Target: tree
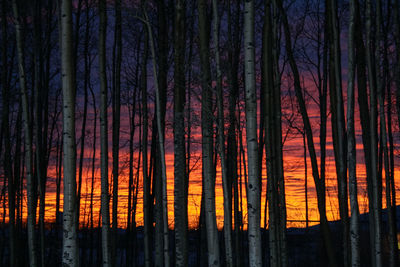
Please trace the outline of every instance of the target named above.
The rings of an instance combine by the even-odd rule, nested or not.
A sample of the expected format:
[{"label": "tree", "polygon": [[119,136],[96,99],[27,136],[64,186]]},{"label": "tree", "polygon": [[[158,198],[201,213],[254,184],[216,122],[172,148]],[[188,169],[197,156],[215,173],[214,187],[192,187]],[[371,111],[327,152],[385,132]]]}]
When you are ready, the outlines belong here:
[{"label": "tree", "polygon": [[107,102],[107,92],[106,59],[106,29],[107,23],[106,4],[106,0],[99,0],[99,13],[100,17],[99,34],[99,59],[100,81],[100,136],[101,178],[101,207],[102,229],[102,248],[103,266],[112,266],[111,257],[109,234],[110,221],[109,206],[109,199],[108,192],[109,188],[108,175],[108,137]]},{"label": "tree", "polygon": [[79,250],[77,240],[77,236],[76,185],[76,160],[75,125],[75,98],[76,84],[73,60],[72,21],[72,1],[64,0],[61,3],[61,55],[62,77],[63,101],[63,162],[64,194],[63,221],[63,252],[62,261],[64,266],[79,266]]},{"label": "tree", "polygon": [[286,210],[283,165],[281,114],[281,99],[280,76],[278,69],[278,52],[276,46],[276,32],[277,22],[272,20],[271,2],[267,1],[265,7],[263,34],[262,67],[262,74],[263,92],[265,104],[265,143],[267,170],[267,192],[269,216],[269,234],[270,262],[271,266],[287,266],[286,235]]},{"label": "tree", "polygon": [[227,174],[230,184],[233,188],[234,210],[234,227],[235,260],[235,264],[238,265],[242,262],[240,242],[241,243],[240,226],[242,221],[239,209],[239,191],[240,191],[238,179],[238,153],[236,133],[236,126],[237,122],[236,113],[236,105],[238,100],[239,88],[239,81],[238,76],[240,55],[241,41],[240,42],[241,30],[240,18],[241,16],[240,1],[236,1],[236,10],[231,10],[231,1],[228,1],[228,40],[229,44],[228,53],[229,60],[227,80],[229,85],[229,124],[227,138]]},{"label": "tree", "polygon": [[247,188],[248,218],[249,257],[249,266],[261,266],[262,262],[261,251],[260,213],[260,179],[258,169],[258,160],[257,128],[257,113],[255,75],[255,55],[254,22],[254,1],[250,0],[245,2],[244,11],[244,51],[245,83],[246,123],[247,156],[248,164],[248,184]]},{"label": "tree", "polygon": [[332,119],[332,133],[335,155],[335,161],[338,186],[338,193],[339,207],[343,230],[343,260],[344,266],[347,266],[349,261],[348,253],[349,249],[348,203],[347,184],[346,145],[346,134],[344,114],[344,108],[342,92],[342,81],[341,74],[342,70],[341,65],[340,40],[340,36],[337,9],[338,9],[336,0],[326,0],[326,8],[327,16],[329,19],[328,23],[330,30],[331,41],[329,57],[329,72],[330,76],[329,78]]},{"label": "tree", "polygon": [[176,266],[187,266],[188,262],[188,241],[187,236],[188,226],[188,222],[186,194],[187,190],[186,175],[186,163],[185,140],[184,113],[185,97],[186,97],[185,88],[185,51],[186,35],[185,28],[186,18],[185,20],[186,6],[183,0],[177,0],[175,7],[174,36],[174,128],[174,205],[176,256]]},{"label": "tree", "polygon": [[144,225],[144,244],[145,266],[151,266],[150,243],[150,230],[151,222],[150,224],[149,204],[150,192],[148,174],[148,158],[147,154],[148,134],[148,127],[147,86],[147,71],[148,49],[148,35],[147,30],[145,30],[144,47],[144,52],[142,58],[142,65],[141,72],[140,83],[142,98],[142,111],[143,121],[142,142],[141,146],[143,157],[142,161],[143,177],[143,203]]},{"label": "tree", "polygon": [[28,247],[29,253],[29,265],[33,267],[37,267],[37,262],[35,240],[35,231],[34,227],[35,223],[34,197],[33,178],[33,173],[32,158],[33,154],[32,149],[32,141],[31,122],[29,114],[30,110],[28,102],[28,96],[26,83],[24,55],[24,45],[22,19],[19,14],[19,9],[17,0],[13,0],[12,4],[13,6],[13,12],[15,19],[16,39],[18,59],[19,83],[22,96],[23,115],[24,125],[25,159],[27,183],[27,203],[28,207],[27,216]]},{"label": "tree", "polygon": [[225,148],[224,119],[223,98],[222,81],[222,77],[219,48],[219,24],[220,26],[218,11],[218,5],[216,0],[213,0],[212,4],[213,8],[213,36],[215,56],[216,74],[217,99],[218,121],[218,152],[220,157],[223,188],[223,195],[224,199],[223,203],[224,207],[224,229],[225,251],[226,266],[233,266],[232,237],[232,211],[231,206],[232,200],[231,187],[228,180]]},{"label": "tree", "polygon": [[122,32],[121,9],[121,0],[115,0],[115,23],[114,36],[113,59],[113,78],[112,113],[113,117],[112,126],[112,137],[113,173],[113,190],[112,213],[112,247],[111,256],[114,266],[116,263],[117,230],[118,226],[118,194],[119,160],[120,119],[121,105],[120,101],[121,95],[120,91],[121,87],[121,72],[122,50]]},{"label": "tree", "polygon": [[202,149],[202,161],[203,183],[204,208],[205,212],[205,220],[207,240],[208,262],[208,266],[220,266],[219,253],[218,232],[216,223],[215,202],[215,184],[213,172],[213,122],[212,105],[211,82],[210,57],[209,46],[210,30],[210,26],[207,22],[207,2],[203,0],[198,0],[199,39],[199,48],[201,71],[201,88],[202,92],[201,115]]},{"label": "tree", "polygon": [[355,267],[360,265],[360,249],[359,226],[359,209],[358,204],[356,166],[356,146],[354,122],[354,83],[356,62],[355,61],[355,50],[354,46],[355,42],[355,15],[356,11],[355,6],[355,2],[351,0],[350,5],[349,36],[348,39],[348,72],[347,95],[347,149],[348,153],[347,157],[347,161],[349,176],[349,189],[351,213],[350,224],[350,234],[351,256],[351,265]]},{"label": "tree", "polygon": [[[156,120],[157,124],[158,136],[158,141],[161,160],[161,166],[162,188],[162,210],[163,232],[163,254],[164,266],[168,267],[170,265],[169,252],[168,222],[167,197],[167,182],[166,165],[165,158],[164,137],[162,125],[161,113],[160,92],[158,83],[155,83],[156,99]],[[144,8],[144,19],[143,21],[146,25],[147,29],[151,55],[152,55],[153,75],[154,81],[158,80],[156,61],[155,47],[152,29],[149,20],[148,15],[146,10]]]},{"label": "tree", "polygon": [[374,260],[373,265],[376,267],[380,267],[382,264],[382,251],[381,228],[381,211],[379,201],[380,198],[378,178],[378,159],[377,130],[377,101],[376,82],[375,61],[373,47],[372,24],[372,5],[371,0],[367,0],[366,5],[366,40],[367,44],[366,52],[368,76],[368,82],[370,90],[370,107],[369,105],[370,114],[369,118],[370,140],[371,166],[372,196],[370,200],[372,203],[372,213],[374,223],[373,226],[374,228],[373,249],[371,254]]}]

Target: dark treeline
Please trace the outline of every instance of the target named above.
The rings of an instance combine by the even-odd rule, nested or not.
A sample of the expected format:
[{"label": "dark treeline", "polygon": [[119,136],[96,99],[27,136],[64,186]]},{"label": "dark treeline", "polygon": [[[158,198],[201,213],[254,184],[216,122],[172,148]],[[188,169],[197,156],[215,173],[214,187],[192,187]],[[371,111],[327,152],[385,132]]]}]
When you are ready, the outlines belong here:
[{"label": "dark treeline", "polygon": [[[400,112],[400,4],[398,0],[313,0],[291,1],[278,0],[212,1],[46,0],[0,0],[1,91],[0,170],[0,198],[1,212],[0,265],[19,266],[137,266],[286,266],[299,264],[293,254],[296,240],[288,235],[285,184],[285,142],[289,136],[301,135],[304,141],[297,147],[304,152],[305,177],[310,162],[317,199],[320,236],[313,235],[321,248],[313,247],[306,253],[319,254],[317,266],[399,266],[395,175]],[[340,226],[333,229],[327,214],[327,156],[331,142],[333,148]],[[202,186],[200,212],[196,229],[189,229],[189,188],[195,168],[200,168]],[[368,231],[362,231],[358,199],[360,183],[357,163],[365,167],[368,208]],[[221,176],[223,195],[223,230],[218,232],[216,212],[216,179]],[[167,181],[173,181],[174,230],[169,224]],[[167,156],[173,154],[173,171],[168,171]],[[305,178],[305,202],[308,206],[307,182]],[[123,184],[127,184],[127,198],[122,194]],[[47,208],[51,200],[55,203],[55,210]],[[101,203],[100,211],[94,210],[95,203]],[[267,174],[266,183],[261,180],[265,169]],[[143,220],[136,219],[140,209]],[[309,220],[307,207],[306,224],[308,229]],[[261,202],[265,194],[264,211]]]}]

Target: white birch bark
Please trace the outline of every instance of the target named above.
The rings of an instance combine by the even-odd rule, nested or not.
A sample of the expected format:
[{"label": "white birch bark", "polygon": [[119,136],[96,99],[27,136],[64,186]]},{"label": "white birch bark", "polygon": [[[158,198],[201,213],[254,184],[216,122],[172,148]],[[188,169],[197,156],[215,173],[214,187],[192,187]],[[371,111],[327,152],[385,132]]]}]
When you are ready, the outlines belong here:
[{"label": "white birch bark", "polygon": [[202,100],[201,107],[201,120],[202,142],[203,195],[204,199],[205,221],[207,240],[207,246],[208,266],[220,266],[219,253],[218,232],[216,223],[215,202],[215,186],[213,168],[213,116],[212,111],[211,76],[209,57],[210,57],[209,42],[209,37],[207,29],[208,25],[207,16],[207,1],[203,0],[197,0],[198,8],[199,34],[199,47],[201,67]]},{"label": "white birch bark", "polygon": [[258,164],[257,124],[257,104],[255,78],[255,50],[254,46],[255,42],[254,35],[254,0],[245,1],[244,10],[244,57],[245,77],[246,125],[247,152],[248,168],[248,228],[249,250],[249,266],[261,266],[262,262],[261,251],[260,214],[260,195],[259,180],[257,168]]},{"label": "white birch bark", "polygon": [[62,260],[63,266],[79,266],[79,249],[77,241],[77,231],[76,180],[76,158],[75,125],[75,100],[76,84],[74,66],[74,59],[72,33],[72,2],[69,0],[63,0],[61,3],[61,55],[63,102],[63,165],[64,195],[63,218],[63,241]]}]

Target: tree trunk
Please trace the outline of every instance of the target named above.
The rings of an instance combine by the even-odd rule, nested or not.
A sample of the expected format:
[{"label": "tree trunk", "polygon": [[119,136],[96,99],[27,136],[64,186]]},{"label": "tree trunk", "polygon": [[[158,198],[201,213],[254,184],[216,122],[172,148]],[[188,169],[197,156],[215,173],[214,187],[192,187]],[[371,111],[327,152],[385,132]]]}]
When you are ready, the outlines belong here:
[{"label": "tree trunk", "polygon": [[186,182],[186,167],[185,136],[184,121],[185,89],[185,44],[186,40],[185,25],[186,17],[185,19],[186,7],[184,1],[178,0],[175,6],[174,42],[174,128],[174,194],[175,238],[175,250],[176,254],[175,263],[176,266],[187,266],[188,262],[188,240],[187,236],[188,226],[188,220],[186,200],[187,185]]},{"label": "tree trunk", "polygon": [[114,36],[113,59],[113,77],[112,114],[113,118],[112,125],[112,144],[113,166],[112,173],[113,171],[113,180],[112,220],[112,237],[111,258],[115,267],[117,263],[117,250],[118,238],[117,234],[118,224],[118,195],[119,161],[120,116],[120,112],[121,106],[120,102],[121,74],[122,48],[122,37],[121,4],[121,0],[115,0],[115,21]]},{"label": "tree trunk", "polygon": [[[156,99],[156,106],[158,137],[159,148],[161,159],[162,190],[162,200],[163,234],[163,246],[164,266],[169,267],[170,263],[169,254],[169,242],[168,229],[167,190],[166,162],[165,161],[164,136],[162,129],[161,118],[160,93],[158,83],[155,83]],[[148,16],[146,11],[144,11],[145,21],[147,28],[151,54],[153,63],[153,75],[154,81],[157,81],[157,74],[156,59],[152,29],[149,20]]]},{"label": "tree trunk", "polygon": [[218,5],[216,0],[213,0],[212,4],[213,6],[213,35],[215,55],[216,72],[217,98],[218,120],[218,146],[221,164],[222,184],[223,182],[224,225],[225,254],[226,266],[233,266],[232,237],[232,211],[231,206],[232,200],[231,195],[231,187],[228,179],[227,172],[225,148],[224,120],[223,99],[222,80],[222,76],[220,63],[219,42],[219,24]]},{"label": "tree trunk", "polygon": [[148,175],[147,159],[148,159],[147,153],[148,133],[148,118],[147,95],[147,70],[148,48],[148,34],[145,30],[144,46],[144,50],[140,82],[142,97],[143,122],[142,141],[142,146],[141,146],[143,157],[142,167],[143,171],[143,203],[144,225],[144,244],[145,266],[148,267],[151,265],[150,237],[150,227],[152,224],[150,221],[150,213],[148,205],[150,203],[149,201],[150,187]]},{"label": "tree trunk", "polygon": [[210,58],[209,49],[210,25],[207,21],[207,2],[203,0],[198,0],[199,38],[199,47],[201,70],[202,99],[201,108],[201,120],[202,142],[202,160],[204,201],[205,219],[207,240],[208,262],[208,266],[220,266],[219,251],[218,232],[216,223],[215,202],[215,193],[213,169],[213,122],[212,105],[211,82],[211,74],[209,56]]},{"label": "tree trunk", "polygon": [[373,266],[378,267],[382,266],[382,254],[381,225],[381,211],[379,201],[380,197],[378,179],[378,171],[377,167],[378,163],[377,126],[377,106],[376,79],[374,66],[375,62],[374,57],[372,35],[372,5],[371,0],[367,0],[366,5],[366,35],[367,47],[366,52],[368,71],[368,77],[370,92],[370,119],[369,123],[370,129],[371,176],[372,184],[372,194],[373,198],[369,200],[372,202],[372,209],[374,224],[374,243],[372,254],[374,259]]},{"label": "tree trunk", "polygon": [[354,34],[355,36],[355,5],[354,1],[350,1],[350,13],[348,45],[348,72],[347,95],[347,152],[348,150],[347,160],[349,176],[349,189],[351,213],[350,224],[350,234],[351,256],[351,264],[353,267],[360,266],[360,248],[359,225],[359,213],[357,187],[356,164],[356,142],[355,135],[354,112],[354,87],[355,69],[356,65],[355,60],[355,51],[354,47],[355,41]]},{"label": "tree trunk", "polygon": [[63,153],[64,159],[63,163],[64,195],[63,220],[63,252],[62,261],[64,266],[79,266],[79,249],[77,240],[76,181],[76,160],[75,125],[75,98],[76,84],[73,60],[72,23],[72,5],[71,1],[61,1],[61,43],[62,82],[63,96]]},{"label": "tree trunk", "polygon": [[24,126],[26,167],[27,187],[27,204],[28,208],[27,215],[28,247],[29,253],[29,265],[32,267],[36,267],[37,263],[35,241],[35,232],[34,227],[35,223],[34,216],[35,212],[34,207],[34,197],[33,176],[32,155],[33,157],[32,146],[31,121],[29,116],[30,110],[28,103],[28,95],[26,86],[26,82],[24,58],[24,46],[23,33],[22,20],[19,15],[19,9],[17,4],[17,0],[13,0],[13,12],[15,19],[16,37],[16,41],[18,53],[18,59],[19,81],[21,90],[23,111]]},{"label": "tree trunk", "polygon": [[[227,159],[226,157],[227,165],[227,175],[230,185],[230,200],[232,197],[231,191],[233,186],[234,226],[234,265],[239,266],[241,261],[240,232],[240,225],[241,223],[239,211],[239,194],[238,171],[238,153],[236,135],[236,125],[237,121],[236,116],[236,106],[238,95],[238,74],[239,56],[241,44],[239,37],[241,33],[239,19],[240,21],[240,1],[236,1],[236,10],[235,15],[232,19],[233,15],[231,9],[231,1],[228,1],[228,38],[229,46],[228,55],[230,64],[228,64],[228,75],[227,75],[229,87],[229,124],[227,140]],[[235,30],[231,31],[233,27]]]},{"label": "tree trunk", "polygon": [[348,266],[349,262],[349,258],[348,254],[349,248],[349,236],[348,213],[347,179],[346,152],[346,136],[342,90],[341,67],[340,42],[340,35],[337,14],[337,0],[328,0],[327,3],[329,15],[332,38],[331,52],[330,55],[332,64],[331,69],[335,76],[330,78],[335,80],[330,84],[334,86],[331,90],[331,98],[335,99],[331,105],[335,105],[331,110],[336,112],[336,123],[332,124],[337,126],[336,127],[332,127],[335,132],[332,136],[337,139],[334,149],[336,150],[335,155],[335,162],[338,178],[338,193],[339,207],[343,230],[343,260],[344,266]]},{"label": "tree trunk", "polygon": [[248,192],[247,196],[248,202],[248,221],[249,255],[249,266],[261,266],[262,262],[261,247],[260,218],[260,181],[259,172],[257,171],[258,159],[257,128],[257,109],[255,75],[255,56],[254,21],[254,1],[250,0],[245,2],[244,9],[244,48],[245,88],[246,118],[247,162],[248,160]]},{"label": "tree trunk", "polygon": [[265,139],[267,166],[267,174],[268,178],[267,185],[267,193],[269,213],[269,234],[270,260],[271,266],[287,266],[286,235],[286,210],[283,169],[282,139],[281,118],[281,107],[280,74],[278,70],[278,52],[276,46],[276,36],[277,24],[276,20],[272,21],[271,3],[267,1],[265,10],[263,36],[262,66],[263,74],[262,78],[263,86],[263,93],[266,105],[265,128],[266,135]]},{"label": "tree trunk", "polygon": [[112,266],[109,235],[110,222],[109,205],[109,199],[108,160],[108,136],[107,101],[107,93],[108,89],[107,87],[106,64],[106,29],[107,23],[106,4],[106,0],[99,0],[99,7],[100,22],[99,29],[99,59],[100,81],[100,126],[101,164],[100,162],[101,170],[101,207],[102,229],[102,262],[104,267],[108,266]]},{"label": "tree trunk", "polygon": [[[77,215],[78,226],[79,228],[80,210],[82,180],[83,166],[85,146],[86,134],[87,108],[88,110],[88,89],[90,76],[89,55],[89,10],[88,6],[86,9],[85,31],[84,44],[84,56],[83,54],[84,60],[84,99],[83,116],[81,130],[80,147],[79,166],[78,181],[77,204],[77,209],[78,217]],[[78,56],[77,51],[76,52],[76,56]],[[86,5],[88,4],[86,0]]]},{"label": "tree trunk", "polygon": [[[93,231],[94,224],[93,211],[93,198],[94,194],[95,178],[95,169],[96,157],[97,125],[97,114],[96,99],[95,95],[91,86],[89,85],[93,103],[93,111],[94,115],[93,124],[94,122],[93,129],[93,142],[92,149],[93,153],[91,165],[91,179],[90,206],[90,229]],[[94,250],[95,250],[93,242],[94,236],[94,234],[92,231],[91,236],[91,256],[90,254],[91,260],[90,259],[91,264],[94,256]],[[90,83],[90,78],[88,82]]]}]

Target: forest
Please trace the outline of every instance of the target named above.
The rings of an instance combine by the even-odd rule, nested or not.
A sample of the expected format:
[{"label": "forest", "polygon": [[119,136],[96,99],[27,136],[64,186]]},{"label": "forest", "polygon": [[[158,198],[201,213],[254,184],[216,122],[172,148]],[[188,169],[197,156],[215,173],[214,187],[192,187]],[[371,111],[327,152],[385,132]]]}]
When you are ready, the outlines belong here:
[{"label": "forest", "polygon": [[273,266],[344,266],[399,267],[400,210],[397,206],[399,185],[400,157],[400,0],[55,0],[0,0],[0,266],[108,266]]}]

